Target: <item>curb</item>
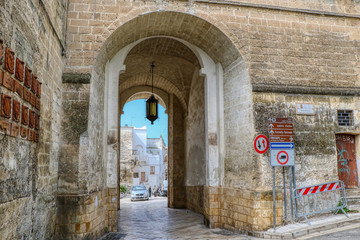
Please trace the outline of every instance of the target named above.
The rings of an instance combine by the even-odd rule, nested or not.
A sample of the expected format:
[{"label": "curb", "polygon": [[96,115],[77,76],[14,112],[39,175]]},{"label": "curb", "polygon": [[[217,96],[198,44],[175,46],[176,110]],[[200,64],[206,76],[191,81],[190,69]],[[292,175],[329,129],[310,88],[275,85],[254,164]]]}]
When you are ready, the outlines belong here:
[{"label": "curb", "polygon": [[313,223],[315,224],[311,226],[301,227],[281,232],[269,232],[272,230],[265,232],[254,232],[253,235],[255,237],[267,239],[308,239],[310,238],[328,234],[341,231],[343,228],[343,231],[354,228],[360,227],[360,215],[354,216],[349,215],[351,217],[342,220],[338,220],[319,224]]}]

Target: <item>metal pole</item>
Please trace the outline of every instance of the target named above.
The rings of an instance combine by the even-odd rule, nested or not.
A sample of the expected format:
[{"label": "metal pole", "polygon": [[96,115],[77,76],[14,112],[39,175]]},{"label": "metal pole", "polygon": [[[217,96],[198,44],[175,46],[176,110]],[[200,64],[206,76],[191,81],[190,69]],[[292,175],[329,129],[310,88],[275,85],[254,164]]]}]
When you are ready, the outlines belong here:
[{"label": "metal pole", "polygon": [[290,189],[290,193],[291,209],[291,220],[292,224],[294,222],[293,215],[294,214],[293,211],[293,192],[292,183],[291,172],[291,168],[292,168],[290,165],[289,170],[289,179]]},{"label": "metal pole", "polygon": [[275,199],[276,201],[275,192],[275,167],[273,167],[273,227],[275,231],[276,229],[276,206]]},{"label": "metal pole", "polygon": [[[296,185],[295,172],[295,166],[292,166],[293,182],[294,189],[296,189]],[[293,191],[295,204],[295,217],[297,218],[298,213],[297,212],[297,199],[295,197],[296,194],[295,191]]]},{"label": "metal pole", "polygon": [[287,220],[287,208],[286,193],[286,189],[285,174],[285,167],[283,167],[283,177],[284,193],[284,208],[285,212],[283,220]]}]

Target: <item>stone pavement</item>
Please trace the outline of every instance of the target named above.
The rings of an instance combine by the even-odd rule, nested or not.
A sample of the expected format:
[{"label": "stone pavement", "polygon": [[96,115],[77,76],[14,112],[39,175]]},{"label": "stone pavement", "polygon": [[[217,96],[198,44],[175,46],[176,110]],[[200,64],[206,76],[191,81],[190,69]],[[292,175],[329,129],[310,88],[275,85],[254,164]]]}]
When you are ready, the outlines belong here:
[{"label": "stone pavement", "polygon": [[121,204],[118,233],[109,233],[97,240],[140,239],[237,239],[241,240],[250,239],[307,239],[326,240],[345,239],[347,240],[360,239],[360,213],[351,214],[349,219],[341,214],[337,215],[329,214],[314,217],[310,219],[312,225],[310,226],[304,221],[279,227],[274,231],[272,228],[265,232],[258,232],[253,236],[249,236],[220,229],[208,229],[203,223],[203,216],[185,209],[175,209],[167,208],[167,199],[162,197],[153,197],[148,201],[143,201],[131,202],[129,198],[125,198],[121,199]]},{"label": "stone pavement", "polygon": [[219,229],[208,229],[203,223],[203,216],[185,209],[175,209],[167,208],[167,198],[163,197],[153,197],[148,201],[141,201],[131,202],[129,198],[123,198],[120,203],[121,205],[119,221],[119,233],[109,233],[98,240],[109,240],[126,239],[130,240],[147,239],[238,239],[242,240],[249,239],[258,239],[244,234],[237,234],[230,231]]}]

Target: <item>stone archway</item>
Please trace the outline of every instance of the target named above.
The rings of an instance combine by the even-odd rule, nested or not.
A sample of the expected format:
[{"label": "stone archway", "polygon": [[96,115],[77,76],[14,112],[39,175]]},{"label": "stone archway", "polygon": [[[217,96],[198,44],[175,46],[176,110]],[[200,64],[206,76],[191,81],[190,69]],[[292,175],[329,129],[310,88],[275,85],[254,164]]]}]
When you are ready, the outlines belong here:
[{"label": "stone archway", "polygon": [[[87,172],[95,173],[88,175],[86,181],[92,184],[86,189],[94,199],[99,193],[102,197],[102,214],[110,231],[116,231],[116,217],[119,206],[119,129],[119,121],[122,93],[130,91],[139,92],[141,87],[146,87],[143,71],[126,77],[127,81],[121,81],[121,75],[126,76],[128,69],[131,73],[131,63],[126,64],[127,57],[132,55],[131,50],[142,52],[141,44],[147,41],[161,41],[175,42],[192,55],[190,59],[196,60],[193,71],[186,79],[194,78],[200,81],[190,81],[183,86],[169,76],[159,76],[156,88],[167,93],[169,105],[168,111],[178,114],[168,118],[175,123],[168,126],[174,140],[183,144],[171,145],[179,149],[169,149],[169,169],[177,170],[176,165],[187,163],[189,167],[193,163],[188,158],[200,158],[194,152],[202,152],[191,144],[191,122],[188,115],[196,115],[196,109],[191,107],[191,88],[202,88],[202,92],[194,102],[203,100],[203,151],[200,155],[203,159],[206,165],[201,173],[202,179],[198,186],[193,184],[196,179],[189,177],[195,172],[183,168],[183,173],[177,181],[183,183],[178,186],[173,185],[173,195],[169,202],[169,207],[178,207],[197,208],[191,202],[195,193],[202,193],[198,198],[202,203],[202,209],[198,211],[205,215],[206,223],[211,227],[223,227],[220,217],[220,198],[224,186],[230,187],[236,185],[243,187],[252,187],[252,182],[239,175],[239,165],[232,155],[235,148],[241,151],[240,162],[253,158],[252,154],[247,151],[245,146],[238,146],[239,142],[252,139],[254,132],[252,109],[252,97],[250,80],[245,63],[235,46],[223,32],[205,20],[192,15],[176,12],[153,12],[139,16],[117,28],[100,49],[94,65],[91,80],[88,128],[85,145],[87,157],[79,160],[79,166],[86,160]],[[154,23],[158,27],[146,28],[148,22]],[[247,132],[243,137],[237,138],[242,132]],[[186,58],[186,54],[182,51],[180,56]],[[225,142],[225,136],[232,140]],[[224,173],[226,168],[230,179]],[[88,231],[93,231],[90,223]],[[237,125],[235,131],[231,124]],[[240,100],[241,104],[232,100]],[[172,52],[174,56],[180,53]]]}]

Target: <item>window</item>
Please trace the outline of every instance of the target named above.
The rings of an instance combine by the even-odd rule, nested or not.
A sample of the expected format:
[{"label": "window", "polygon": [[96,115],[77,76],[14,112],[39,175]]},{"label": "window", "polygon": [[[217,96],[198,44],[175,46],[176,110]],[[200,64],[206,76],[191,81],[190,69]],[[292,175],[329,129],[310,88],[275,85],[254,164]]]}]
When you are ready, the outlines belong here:
[{"label": "window", "polygon": [[134,172],[133,174],[133,178],[139,178],[139,173],[138,172]]},{"label": "window", "polygon": [[337,112],[338,118],[338,122],[339,126],[353,126],[353,111],[351,110],[338,110]]},{"label": "window", "polygon": [[139,181],[144,182],[145,182],[145,172],[141,172],[141,180]]},{"label": "window", "polygon": [[155,174],[155,166],[150,166],[150,174],[153,175]]}]

